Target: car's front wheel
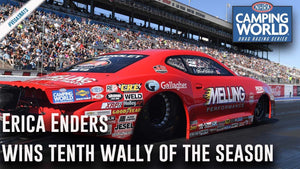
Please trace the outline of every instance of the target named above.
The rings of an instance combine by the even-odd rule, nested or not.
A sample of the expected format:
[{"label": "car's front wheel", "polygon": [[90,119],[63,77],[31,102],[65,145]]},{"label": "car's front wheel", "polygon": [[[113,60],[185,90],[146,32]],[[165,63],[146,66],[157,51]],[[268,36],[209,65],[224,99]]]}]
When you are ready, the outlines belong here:
[{"label": "car's front wheel", "polygon": [[145,105],[140,113],[136,124],[134,136],[148,140],[156,141],[170,139],[175,137],[182,132],[186,128],[182,125],[185,124],[185,120],[182,106],[181,102],[175,94],[171,93],[161,93],[152,97]]},{"label": "car's front wheel", "polygon": [[269,112],[269,101],[267,97],[268,96],[262,96],[259,100],[256,106],[254,113],[254,123],[260,123],[265,120],[265,117],[268,112]]}]

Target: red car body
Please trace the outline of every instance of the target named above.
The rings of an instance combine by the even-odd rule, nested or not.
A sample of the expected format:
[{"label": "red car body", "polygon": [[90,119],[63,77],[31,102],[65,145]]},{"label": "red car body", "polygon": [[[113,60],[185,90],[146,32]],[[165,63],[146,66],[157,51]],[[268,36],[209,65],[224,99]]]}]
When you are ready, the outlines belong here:
[{"label": "red car body", "polygon": [[[66,72],[57,72],[30,80],[26,81],[6,82],[1,82],[1,84],[6,84],[20,88],[25,91],[23,98],[33,98],[38,102],[38,105],[27,105],[29,114],[42,114],[46,123],[51,123],[50,118],[52,113],[79,115],[107,115],[109,118],[108,124],[111,129],[101,137],[131,140],[138,117],[149,100],[160,93],[166,93],[167,98],[174,98],[175,95],[180,101],[175,103],[182,104],[184,118],[180,119],[184,122],[185,133],[187,139],[220,131],[252,124],[255,119],[255,113],[258,106],[258,102],[264,97],[264,104],[268,106],[265,113],[270,119],[272,115],[272,107],[274,103],[274,98],[268,85],[254,79],[243,77],[237,75],[217,60],[201,52],[178,50],[148,50],[140,51],[120,51],[104,55],[105,59],[95,60],[89,61],[78,67],[69,68]],[[121,68],[115,72],[110,71],[100,73],[88,71],[88,69],[109,65],[117,67],[119,56],[128,59],[133,58],[138,59],[141,55],[143,58]],[[17,106],[20,106],[22,99],[18,101]],[[156,123],[157,128],[164,124]],[[168,118],[165,114],[162,118]]]}]

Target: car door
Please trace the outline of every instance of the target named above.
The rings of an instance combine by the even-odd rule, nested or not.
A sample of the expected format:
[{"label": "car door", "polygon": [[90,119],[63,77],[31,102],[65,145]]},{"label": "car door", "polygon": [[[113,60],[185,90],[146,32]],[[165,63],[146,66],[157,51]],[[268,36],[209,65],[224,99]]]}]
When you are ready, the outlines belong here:
[{"label": "car door", "polygon": [[194,100],[196,105],[191,109],[190,114],[191,119],[196,119],[204,121],[208,121],[211,119],[221,118],[234,113],[243,112],[245,108],[246,93],[244,88],[239,81],[237,76],[233,74],[221,65],[215,61],[211,59],[206,57],[196,56],[190,56],[186,55],[181,57],[187,69],[192,82],[192,87]]}]

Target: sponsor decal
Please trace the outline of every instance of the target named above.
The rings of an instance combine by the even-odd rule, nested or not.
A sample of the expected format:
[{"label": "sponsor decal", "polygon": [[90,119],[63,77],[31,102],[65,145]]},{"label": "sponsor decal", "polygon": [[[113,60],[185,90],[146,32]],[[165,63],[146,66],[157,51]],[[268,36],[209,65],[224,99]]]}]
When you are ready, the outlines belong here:
[{"label": "sponsor decal", "polygon": [[248,122],[250,121],[246,120],[244,121],[245,125],[248,125],[250,123]]},{"label": "sponsor decal", "polygon": [[190,127],[190,131],[195,130],[197,129],[197,125],[191,125]]},{"label": "sponsor decal", "polygon": [[190,132],[190,137],[195,137],[201,135],[199,136],[208,134],[208,129],[204,130],[194,132]]},{"label": "sponsor decal", "polygon": [[248,118],[251,122],[252,124],[253,120],[253,117],[255,116],[252,115],[250,116],[248,116]]},{"label": "sponsor decal", "polygon": [[190,121],[190,125],[197,125],[198,123],[198,121],[196,120],[192,121]]},{"label": "sponsor decal", "polygon": [[217,128],[213,128],[209,129],[209,132],[212,133],[217,131]]},{"label": "sponsor decal", "polygon": [[124,96],[124,100],[143,100],[143,94],[141,93],[125,93]]},{"label": "sponsor decal", "polygon": [[207,110],[206,108],[207,112],[209,112],[220,111],[233,109],[244,108],[244,103],[239,103],[235,104],[230,104],[215,106],[207,106]]},{"label": "sponsor decal", "polygon": [[91,88],[91,92],[94,94],[98,94],[103,92],[105,90],[101,87],[99,86],[95,86]]},{"label": "sponsor decal", "polygon": [[115,132],[117,130],[124,130],[133,129],[134,125],[133,127],[133,123],[119,123],[121,124],[117,124],[115,128]]},{"label": "sponsor decal", "polygon": [[218,126],[217,128],[217,132],[222,131],[224,130],[224,126]]},{"label": "sponsor decal", "polygon": [[261,86],[255,86],[256,92],[258,94],[265,92],[264,91],[263,87]]},{"label": "sponsor decal", "polygon": [[105,102],[103,103],[102,104],[101,109],[112,109],[121,108],[122,106],[122,102]]},{"label": "sponsor decal", "polygon": [[133,132],[133,130],[129,131],[127,131],[117,132],[112,134],[112,137],[119,138],[123,138],[128,136],[132,134]]},{"label": "sponsor decal", "polygon": [[118,86],[116,85],[106,85],[106,92],[110,93],[111,92],[117,92],[118,90]]},{"label": "sponsor decal", "polygon": [[207,88],[205,89],[206,91],[204,95],[203,96],[207,101],[205,104],[207,105],[220,104],[237,103],[244,102],[246,96],[244,88],[241,86],[237,87],[225,87]]},{"label": "sponsor decal", "polygon": [[163,74],[168,72],[166,67],[162,65],[157,65],[152,68],[156,71],[154,72],[161,73]]},{"label": "sponsor decal", "polygon": [[111,110],[94,110],[92,111],[85,111],[85,115],[92,116],[98,116],[107,115],[107,116],[111,115]]},{"label": "sponsor decal", "polygon": [[222,122],[218,122],[217,125],[220,126],[224,126],[225,125],[225,121],[220,121]]},{"label": "sponsor decal", "polygon": [[245,122],[244,120],[244,122],[240,122],[239,125],[239,127],[245,126],[246,125]]},{"label": "sponsor decal", "polygon": [[204,124],[205,128],[208,128],[212,127],[212,122],[208,122]]},{"label": "sponsor decal", "polygon": [[240,118],[236,118],[235,122],[238,122],[243,121],[243,117],[238,117]]},{"label": "sponsor decal", "polygon": [[239,125],[239,123],[233,123],[231,126],[231,128],[237,128]]},{"label": "sponsor decal", "polygon": [[249,6],[233,6],[233,42],[292,42],[292,6],[274,6],[268,2],[257,2]]},{"label": "sponsor decal", "polygon": [[142,84],[141,83],[139,84],[119,84],[118,86],[122,92],[139,92],[141,88]]},{"label": "sponsor decal", "polygon": [[204,129],[205,125],[202,123],[200,124],[199,125],[199,130],[200,130]]},{"label": "sponsor decal", "polygon": [[159,90],[160,85],[159,84],[157,81],[154,80],[150,80],[145,83],[145,87],[148,91],[153,92],[154,92],[158,90]]},{"label": "sponsor decal", "polygon": [[205,130],[200,131],[200,135],[203,135],[208,134],[208,130],[207,129]]},{"label": "sponsor decal", "polygon": [[225,122],[225,124],[229,124],[230,123],[230,119],[226,119]]},{"label": "sponsor decal", "polygon": [[100,100],[100,99],[104,98],[104,95],[100,94],[94,94],[96,95],[92,95],[92,99],[96,99]]},{"label": "sponsor decal", "polygon": [[137,113],[141,111],[141,108],[125,108],[127,109],[113,110],[112,114],[115,114],[113,115],[118,114],[126,114],[133,113]]},{"label": "sponsor decal", "polygon": [[116,120],[115,116],[108,116],[107,115],[108,119],[107,123],[112,124],[117,122],[114,120]]},{"label": "sponsor decal", "polygon": [[124,101],[124,107],[139,107],[143,106],[143,100],[136,100],[132,101]]},{"label": "sponsor decal", "polygon": [[123,97],[124,96],[120,93],[115,93],[117,92],[113,93],[110,93],[106,95],[106,98],[111,101],[118,101],[122,99]]},{"label": "sponsor decal", "polygon": [[137,115],[135,114],[133,115],[123,115],[119,116],[119,122],[118,120],[119,123],[128,122],[135,122],[136,120]]},{"label": "sponsor decal", "polygon": [[52,91],[53,103],[65,103],[74,102],[74,93],[72,89],[62,89],[58,90]]},{"label": "sponsor decal", "polygon": [[80,89],[75,89],[75,97],[76,101],[84,100],[88,100],[91,99],[90,90],[89,88],[82,88]]},{"label": "sponsor decal", "polygon": [[81,76],[69,75],[59,75],[55,76],[44,76],[37,78],[31,79],[30,81],[40,80],[44,80],[57,81],[68,83],[77,85],[81,85],[97,81],[95,78],[90,78]]},{"label": "sponsor decal", "polygon": [[112,125],[108,125],[108,129],[107,132],[103,133],[104,132],[99,132],[98,131],[97,136],[100,136],[111,135],[112,131]]},{"label": "sponsor decal", "polygon": [[167,82],[163,82],[165,81],[161,82],[161,88],[164,89],[177,89],[175,90],[186,89],[187,87],[187,83],[181,83],[179,80],[177,83],[171,82],[173,81]]},{"label": "sponsor decal", "polygon": [[225,130],[232,128],[231,127],[231,125],[227,125],[222,128]]},{"label": "sponsor decal", "polygon": [[212,123],[212,127],[216,127],[218,125],[217,121],[213,121]]}]

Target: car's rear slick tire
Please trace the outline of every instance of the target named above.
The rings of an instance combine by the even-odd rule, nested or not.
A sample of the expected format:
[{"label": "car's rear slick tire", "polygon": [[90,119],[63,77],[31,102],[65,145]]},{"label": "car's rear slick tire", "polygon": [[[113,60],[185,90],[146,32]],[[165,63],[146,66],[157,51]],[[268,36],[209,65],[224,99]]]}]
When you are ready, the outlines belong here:
[{"label": "car's rear slick tire", "polygon": [[185,129],[182,124],[182,123],[185,118],[182,118],[182,105],[180,100],[175,94],[171,93],[161,93],[152,97],[145,105],[142,110],[139,114],[136,124],[134,134],[134,139],[142,140],[155,141],[167,140],[175,137],[182,132],[182,128]]}]

